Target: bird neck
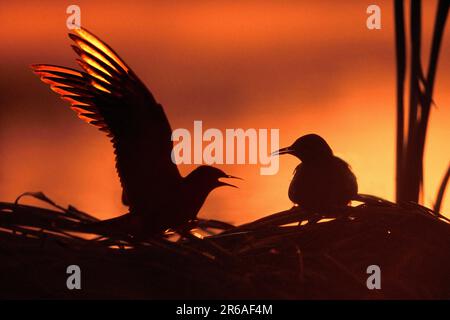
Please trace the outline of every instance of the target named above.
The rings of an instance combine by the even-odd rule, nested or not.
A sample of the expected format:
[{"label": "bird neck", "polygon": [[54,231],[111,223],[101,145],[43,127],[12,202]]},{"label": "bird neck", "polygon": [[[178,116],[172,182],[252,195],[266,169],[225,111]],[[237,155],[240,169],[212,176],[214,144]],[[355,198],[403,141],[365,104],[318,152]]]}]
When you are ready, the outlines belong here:
[{"label": "bird neck", "polygon": [[197,213],[200,209],[205,201],[209,194],[215,187],[208,185],[202,177],[191,173],[183,180],[184,193],[187,198],[187,203],[191,204],[191,209]]}]

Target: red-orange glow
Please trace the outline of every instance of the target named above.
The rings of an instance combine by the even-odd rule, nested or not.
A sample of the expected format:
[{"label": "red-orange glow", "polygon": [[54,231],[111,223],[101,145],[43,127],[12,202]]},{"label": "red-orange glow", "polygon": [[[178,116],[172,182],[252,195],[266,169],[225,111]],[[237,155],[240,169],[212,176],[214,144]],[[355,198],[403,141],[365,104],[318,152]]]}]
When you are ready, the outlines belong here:
[{"label": "red-orange glow", "polygon": [[[78,1],[82,14],[82,24],[111,46],[149,88],[164,108],[172,128],[192,128],[193,120],[203,120],[204,128],[280,128],[280,147],[288,145],[301,135],[314,132],[326,138],[337,155],[350,163],[358,179],[360,191],[393,200],[395,187],[395,61],[392,0],[376,1],[382,10],[382,30],[371,31],[366,28],[366,9],[369,3],[354,1],[253,1],[173,2],[161,1],[119,2],[85,1]],[[10,1],[2,3],[0,37],[1,80],[2,104],[0,110],[0,201],[12,201],[23,191],[43,191],[58,203],[69,204],[102,218],[116,216],[128,210],[121,203],[121,187],[116,173],[112,145],[105,135],[79,121],[70,110],[31,73],[28,67],[31,63],[50,63],[78,68],[67,34],[65,7],[49,0],[35,2]],[[291,207],[286,191],[298,160],[288,156],[280,157],[280,169],[276,176],[261,176],[257,165],[223,165],[218,167],[233,175],[243,177],[238,189],[224,187],[213,191],[200,212],[200,216],[240,223]],[[449,161],[450,113],[450,31],[447,25],[442,44],[426,147],[424,181],[424,204],[431,207]],[[423,48],[424,68],[429,52],[436,0],[423,1]],[[76,34],[90,42],[121,67],[127,68],[118,56],[80,30]],[[37,67],[38,75],[56,77],[52,72],[77,72]],[[88,73],[99,80],[98,84],[108,89],[106,78],[92,69]],[[450,191],[446,191],[442,213],[450,215]],[[195,165],[181,165],[180,170],[185,176]]]}]

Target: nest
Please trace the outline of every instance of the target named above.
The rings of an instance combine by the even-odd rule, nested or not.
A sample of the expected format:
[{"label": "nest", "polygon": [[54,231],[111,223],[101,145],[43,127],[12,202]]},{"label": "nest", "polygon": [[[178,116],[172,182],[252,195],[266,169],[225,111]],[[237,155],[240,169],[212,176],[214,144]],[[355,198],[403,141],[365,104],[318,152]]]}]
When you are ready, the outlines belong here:
[{"label": "nest", "polygon": [[[142,241],[134,241],[128,237],[83,234],[76,230],[79,225],[98,221],[96,218],[71,206],[64,208],[58,205],[41,193],[25,193],[14,203],[0,203],[0,282],[2,287],[0,298],[81,299],[238,299],[246,298],[265,299],[450,299],[450,225],[448,219],[418,204],[399,205],[373,196],[361,196],[361,204],[352,207],[338,208],[321,215],[307,212],[297,207],[239,226],[212,220],[199,220],[192,230],[178,234],[173,231]],[[68,290],[66,286],[67,266],[76,264],[82,271],[82,290]],[[368,275],[367,268],[372,265],[380,266],[381,273],[381,289],[368,289],[367,284]],[[53,209],[24,205],[19,202],[22,196],[32,196],[51,205]]]}]

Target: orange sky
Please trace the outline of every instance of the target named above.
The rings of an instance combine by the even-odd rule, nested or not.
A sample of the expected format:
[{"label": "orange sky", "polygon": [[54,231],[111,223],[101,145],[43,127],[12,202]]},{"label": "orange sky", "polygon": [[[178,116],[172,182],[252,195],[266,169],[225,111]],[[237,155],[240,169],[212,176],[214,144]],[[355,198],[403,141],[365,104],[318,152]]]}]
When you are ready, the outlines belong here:
[{"label": "orange sky", "polygon": [[[82,15],[82,24],[112,46],[149,87],[164,107],[173,128],[192,128],[193,120],[203,120],[204,128],[280,128],[280,145],[286,146],[305,133],[315,132],[325,137],[336,153],[350,163],[358,178],[361,192],[393,199],[394,187],[395,109],[395,69],[392,21],[392,6],[390,1],[375,1],[382,8],[382,30],[370,31],[365,26],[367,1],[291,1],[201,2],[131,1],[112,3],[108,1],[78,1]],[[2,63],[0,82],[0,201],[11,201],[23,191],[43,191],[60,204],[70,204],[103,218],[111,217],[126,211],[120,203],[120,186],[115,172],[111,146],[102,134],[77,119],[65,102],[61,100],[34,76],[28,66],[32,63],[50,63],[75,67],[75,55],[70,48],[65,25],[67,5],[76,3],[63,1],[16,1],[2,4],[0,15],[0,56]],[[221,167],[231,174],[243,177],[239,190],[222,188],[213,192],[201,212],[202,217],[218,218],[239,223],[291,207],[286,192],[297,160],[287,156],[280,159],[280,172],[274,176],[259,176],[259,165],[229,165]],[[450,35],[447,27],[444,37],[434,99],[437,105],[432,111],[425,160],[425,202],[430,206],[449,161],[450,113]],[[424,52],[428,51],[430,29],[435,1],[425,1]],[[443,211],[450,213],[450,192],[447,192]],[[179,166],[185,175],[193,166]]]}]

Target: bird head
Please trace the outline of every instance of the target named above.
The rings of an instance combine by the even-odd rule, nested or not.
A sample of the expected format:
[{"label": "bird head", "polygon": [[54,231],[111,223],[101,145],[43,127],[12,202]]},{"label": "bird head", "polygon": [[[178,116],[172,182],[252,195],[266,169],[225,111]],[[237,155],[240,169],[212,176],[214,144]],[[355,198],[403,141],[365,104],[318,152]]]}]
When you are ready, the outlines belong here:
[{"label": "bird head", "polygon": [[204,165],[197,168],[188,176],[206,188],[211,190],[221,186],[228,186],[236,188],[238,187],[232,184],[219,180],[224,178],[227,179],[238,179],[242,180],[243,179],[230,175],[226,174],[226,173],[219,169],[211,166]]},{"label": "bird head", "polygon": [[291,146],[280,149],[272,153],[272,155],[290,154],[295,156],[303,162],[308,161],[314,161],[322,159],[327,158],[333,155],[332,150],[325,140],[317,134],[309,134],[301,137],[296,140]]}]

